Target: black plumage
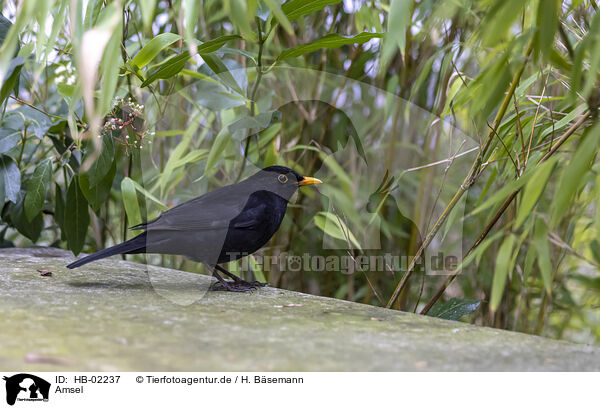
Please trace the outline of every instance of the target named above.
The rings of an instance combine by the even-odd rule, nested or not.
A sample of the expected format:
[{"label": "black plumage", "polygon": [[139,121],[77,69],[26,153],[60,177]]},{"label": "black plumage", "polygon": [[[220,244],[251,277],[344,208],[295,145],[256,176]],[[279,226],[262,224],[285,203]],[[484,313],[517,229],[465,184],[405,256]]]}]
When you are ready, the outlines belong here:
[{"label": "black plumage", "polygon": [[[184,255],[211,268],[223,289],[239,291],[262,285],[257,282],[246,282],[225,270],[219,264],[239,259],[256,251],[266,244],[278,229],[285,215],[288,202],[299,186],[320,183],[320,180],[302,176],[293,170],[282,166],[271,166],[238,183],[222,187],[196,198],[183,203],[163,213],[155,219],[132,227],[135,230],[144,230],[143,233],[123,243],[102,250],[71,263],[67,267],[72,269],[96,260],[119,254],[151,253]],[[215,268],[233,278],[234,282],[222,280]]]}]

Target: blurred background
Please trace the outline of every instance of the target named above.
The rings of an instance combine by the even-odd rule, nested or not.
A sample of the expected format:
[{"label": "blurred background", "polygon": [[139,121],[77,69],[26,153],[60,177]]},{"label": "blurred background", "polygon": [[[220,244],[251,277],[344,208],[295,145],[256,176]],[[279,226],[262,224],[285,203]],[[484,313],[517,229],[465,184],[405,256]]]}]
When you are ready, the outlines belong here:
[{"label": "blurred background", "polygon": [[[316,189],[303,189],[292,201],[280,230],[267,246],[246,261],[228,265],[232,272],[278,287],[584,343],[598,343],[600,332],[600,259],[597,162],[600,131],[596,125],[599,94],[600,22],[594,1],[327,1],[304,0],[206,1],[179,0],[99,1],[0,1],[0,202],[2,206],[0,240],[2,247],[42,245],[69,249],[75,254],[95,251],[134,236],[127,228],[197,195],[238,181],[264,167],[278,163],[326,181]],[[203,266],[175,256],[135,255],[127,258],[204,274]],[[301,257],[332,259],[332,267],[264,265],[265,257]],[[360,262],[371,257],[383,259],[380,265]],[[385,254],[408,260],[396,265]]]}]

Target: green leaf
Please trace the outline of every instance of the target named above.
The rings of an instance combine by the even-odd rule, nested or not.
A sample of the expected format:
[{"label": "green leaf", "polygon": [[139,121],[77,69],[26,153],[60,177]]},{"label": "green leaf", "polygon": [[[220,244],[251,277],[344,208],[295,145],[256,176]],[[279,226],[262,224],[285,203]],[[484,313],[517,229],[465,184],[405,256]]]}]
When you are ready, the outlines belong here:
[{"label": "green leaf", "polygon": [[596,263],[600,263],[600,243],[597,239],[593,239],[590,243],[589,247],[592,253],[593,257],[596,262]]},{"label": "green leaf", "polygon": [[483,40],[485,46],[494,46],[507,36],[509,30],[528,2],[523,0],[496,0],[484,19],[480,26],[483,32]]},{"label": "green leaf", "polygon": [[18,115],[23,121],[24,125],[26,124],[28,128],[33,130],[35,135],[38,139],[42,140],[44,136],[48,130],[53,124],[51,120],[43,113],[29,106],[25,105],[11,111],[9,113]]},{"label": "green leaf", "polygon": [[16,201],[14,204],[10,203],[7,213],[9,223],[15,227],[20,233],[34,242],[38,240],[43,227],[43,217],[40,211],[32,221],[28,221],[25,215],[23,203],[26,191],[22,190],[18,192]]},{"label": "green leaf", "polygon": [[122,198],[129,224],[132,225],[136,225],[142,223],[142,219],[139,204],[137,197],[136,189],[132,179],[125,177],[121,183],[121,188]]},{"label": "green leaf", "polygon": [[92,187],[96,186],[106,175],[110,170],[115,159],[115,154],[116,150],[113,138],[111,134],[107,134],[103,136],[102,145],[102,150],[96,160],[92,164],[87,172],[89,179],[89,186]]},{"label": "green leaf", "polygon": [[544,286],[547,293],[550,294],[552,281],[552,268],[550,251],[548,237],[548,229],[544,220],[540,218],[537,218],[535,223],[533,241],[534,246],[538,254],[537,259]]},{"label": "green leaf", "polygon": [[214,83],[206,80],[202,80],[197,82],[195,85],[197,94],[196,98],[196,102],[200,105],[204,106],[212,110],[226,110],[235,107],[245,105],[245,101],[238,94],[231,91],[220,83]]},{"label": "green leaf", "polygon": [[319,212],[314,217],[315,224],[326,234],[334,238],[339,239],[345,242],[350,241],[355,247],[359,249],[361,248],[359,243],[353,234],[342,220],[335,215],[329,212]]},{"label": "green leaf", "polygon": [[561,217],[567,210],[571,201],[579,189],[585,174],[589,169],[591,165],[592,159],[596,156],[598,147],[600,144],[600,125],[596,125],[591,128],[587,129],[580,143],[569,164],[563,172],[558,188],[556,190],[556,197],[553,203],[553,207],[551,222],[550,224],[552,228],[557,225]]},{"label": "green leaf", "polygon": [[55,187],[55,206],[54,219],[56,223],[61,229],[61,239],[66,240],[66,236],[64,222],[65,206],[65,202],[63,197],[63,193],[61,188],[56,182]]},{"label": "green leaf", "polygon": [[147,86],[153,82],[158,79],[167,79],[172,77],[178,74],[184,67],[186,63],[190,57],[189,50],[182,53],[161,63],[157,69],[150,74],[147,78],[141,85],[142,88]]},{"label": "green leaf", "polygon": [[57,90],[60,95],[71,98],[75,95],[75,90],[76,90],[75,86],[62,83],[58,83],[57,86]]},{"label": "green leaf", "polygon": [[157,0],[136,0],[139,4],[141,12],[142,18],[142,22],[145,30],[147,30],[151,25],[153,18]]},{"label": "green leaf", "polygon": [[79,175],[79,179],[80,187],[89,204],[96,213],[109,197],[116,171],[116,160],[114,160],[107,174],[94,186],[90,186],[89,177],[89,173],[83,173]]},{"label": "green leaf", "polygon": [[239,30],[245,40],[252,42],[256,42],[256,35],[252,29],[251,30],[250,21],[254,15],[254,10],[249,10],[247,6],[257,3],[248,2],[245,0],[224,0],[224,7],[231,21]]},{"label": "green leaf", "polygon": [[566,115],[560,120],[553,124],[547,127],[540,135],[540,140],[544,138],[548,135],[561,129],[568,125],[576,117],[583,113],[588,107],[582,104],[576,107],[570,112]]},{"label": "green leaf", "polygon": [[241,39],[242,37],[238,35],[228,35],[220,37],[215,39],[199,44],[197,48],[197,54],[205,54],[214,52],[222,48],[223,45],[229,41],[236,39]]},{"label": "green leaf", "polygon": [[343,0],[291,0],[282,5],[281,9],[285,14],[289,20],[294,20],[304,15],[307,15],[320,10],[324,8],[329,5],[339,3]]},{"label": "green leaf", "polygon": [[200,124],[198,117],[193,117],[181,140],[171,154],[159,178],[158,183],[160,187],[161,196],[163,197],[167,187],[167,185],[171,185],[171,177],[177,166],[175,165],[181,158],[187,150],[191,142],[191,138],[196,132]]},{"label": "green leaf", "polygon": [[7,71],[5,75],[5,79],[0,88],[0,105],[2,105],[16,86],[17,86],[20,75],[21,70],[25,61],[24,58],[19,56],[15,58],[11,61]]},{"label": "green leaf", "polygon": [[64,227],[68,248],[72,251],[74,255],[78,255],[81,251],[85,243],[86,234],[90,221],[88,209],[88,204],[79,186],[78,177],[73,177],[67,191],[66,202],[64,216]]},{"label": "green leaf", "polygon": [[181,39],[181,36],[173,33],[162,33],[152,39],[141,49],[133,59],[132,63],[140,69],[145,66],[163,50],[175,42]]},{"label": "green leaf", "polygon": [[374,38],[382,38],[384,34],[376,33],[370,33],[364,32],[352,37],[347,37],[336,34],[329,34],[313,42],[307,44],[296,46],[284,51],[278,56],[277,60],[281,60],[289,58],[293,58],[324,48],[338,48],[344,45],[353,44],[362,44]]},{"label": "green leaf", "polygon": [[480,301],[466,299],[453,298],[441,304],[434,305],[426,315],[436,317],[443,319],[457,321],[464,316],[474,312],[478,308],[481,303]]},{"label": "green leaf", "polygon": [[517,212],[517,217],[515,223],[515,229],[519,228],[531,212],[542,193],[551,174],[557,160],[553,157],[536,168],[532,176],[525,186],[522,194],[521,195],[522,199]]},{"label": "green leaf", "polygon": [[211,174],[216,170],[215,166],[218,161],[221,157],[221,154],[231,139],[232,136],[230,132],[226,131],[226,129],[222,129],[218,134],[215,139],[210,150],[207,160],[204,174],[207,176]]},{"label": "green leaf", "polygon": [[260,282],[267,282],[261,267],[257,262],[253,255],[248,256],[249,266],[250,269],[253,273],[256,280]]},{"label": "green leaf", "polygon": [[529,181],[534,172],[532,171],[526,171],[520,178],[511,181],[505,185],[499,190],[493,194],[481,205],[477,206],[475,210],[471,212],[471,215],[475,215],[489,209],[491,207],[505,200],[509,196],[513,193],[518,190]]},{"label": "green leaf", "polygon": [[27,190],[24,201],[24,210],[28,221],[32,221],[40,212],[44,203],[47,191],[51,183],[52,169],[52,159],[46,159],[35,167],[35,169],[27,184]]},{"label": "green leaf", "polygon": [[537,16],[537,20],[539,31],[539,49],[546,59],[550,55],[550,51],[553,46],[554,40],[559,22],[558,14],[559,10],[559,2],[556,0],[548,0],[546,1],[540,1],[538,5]]},{"label": "green leaf", "polygon": [[394,53],[398,50],[404,55],[406,40],[406,33],[411,24],[412,14],[412,0],[391,0],[390,9],[387,21],[387,31],[386,31],[381,55],[380,72],[386,69],[387,65]]},{"label": "green leaf", "polygon": [[492,311],[496,311],[502,298],[508,276],[511,269],[511,264],[512,252],[515,239],[514,235],[510,234],[502,243],[497,255],[490,297],[490,308]]},{"label": "green leaf", "polygon": [[9,30],[12,25],[10,21],[0,14],[0,44],[1,46],[7,36]]},{"label": "green leaf", "polygon": [[[600,237],[600,205],[596,204],[595,207],[595,216],[594,220],[595,228],[595,232],[596,236]],[[596,203],[600,203],[600,174],[598,174],[595,181],[596,182],[595,191],[595,195]]]},{"label": "green leaf", "polygon": [[8,151],[15,147],[19,142],[21,138],[21,135],[19,131],[12,129],[4,128],[0,128],[0,154]]},{"label": "green leaf", "polygon": [[270,124],[272,119],[273,111],[269,111],[267,112],[263,112],[255,116],[246,116],[241,118],[230,124],[228,128],[231,133],[233,133],[239,130],[252,129],[264,129]]},{"label": "green leaf", "polygon": [[[151,201],[155,203],[160,209],[164,211],[169,209],[169,207],[162,203],[158,198],[153,195],[142,186],[134,180],[130,179],[130,183],[132,183],[136,190],[141,193],[147,198]],[[190,154],[192,153],[194,152],[190,152]],[[185,156],[189,156],[189,154]]]},{"label": "green leaf", "polygon": [[21,186],[21,174],[15,162],[8,156],[2,155],[0,158],[0,205],[4,203],[6,199],[16,204],[17,197]]},{"label": "green leaf", "polygon": [[244,96],[244,92],[232,74],[227,67],[216,55],[212,54],[201,54],[202,58],[214,73],[228,86],[239,94]]},{"label": "green leaf", "polygon": [[[120,64],[114,63],[120,59],[121,54],[122,28],[121,19],[119,19],[119,24],[117,24],[104,50],[100,65],[100,72],[102,75],[102,80],[100,92],[100,106],[102,115],[110,111],[113,103],[113,99],[119,79]],[[119,8],[115,6],[116,11],[120,12]]]},{"label": "green leaf", "polygon": [[287,17],[285,13],[283,12],[282,7],[279,0],[263,0],[274,16],[281,25],[286,31],[288,34],[293,35],[293,29],[290,22]]}]

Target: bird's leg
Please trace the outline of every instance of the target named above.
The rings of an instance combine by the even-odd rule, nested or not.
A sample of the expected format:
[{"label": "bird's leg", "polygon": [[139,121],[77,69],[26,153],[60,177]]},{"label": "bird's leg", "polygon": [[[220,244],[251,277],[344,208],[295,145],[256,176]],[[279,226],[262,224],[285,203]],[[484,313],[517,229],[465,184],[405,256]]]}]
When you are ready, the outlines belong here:
[{"label": "bird's leg", "polygon": [[254,288],[242,285],[238,285],[237,282],[228,282],[223,279],[218,273],[215,269],[212,269],[212,275],[216,278],[218,282],[211,285],[209,289],[214,291],[223,290],[237,292],[245,292]]},{"label": "bird's leg", "polygon": [[231,273],[224,268],[219,265],[215,265],[215,269],[216,269],[228,276],[232,278],[234,281],[229,283],[230,287],[231,286],[242,288],[254,288],[263,287],[268,284],[256,281],[250,282],[242,279]]},{"label": "bird's leg", "polygon": [[224,268],[219,265],[215,265],[215,268],[226,275],[233,279],[234,281],[239,282],[245,282],[244,280],[232,273],[228,271]]}]

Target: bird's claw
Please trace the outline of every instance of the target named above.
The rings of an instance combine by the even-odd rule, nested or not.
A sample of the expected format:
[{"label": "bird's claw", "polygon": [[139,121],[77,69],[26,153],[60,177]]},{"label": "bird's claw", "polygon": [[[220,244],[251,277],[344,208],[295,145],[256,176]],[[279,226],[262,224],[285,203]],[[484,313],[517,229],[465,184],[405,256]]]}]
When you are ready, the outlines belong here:
[{"label": "bird's claw", "polygon": [[244,292],[251,291],[251,290],[266,286],[268,284],[256,281],[250,282],[242,280],[236,281],[230,281],[216,282],[211,285],[210,290],[215,291],[221,291]]}]

